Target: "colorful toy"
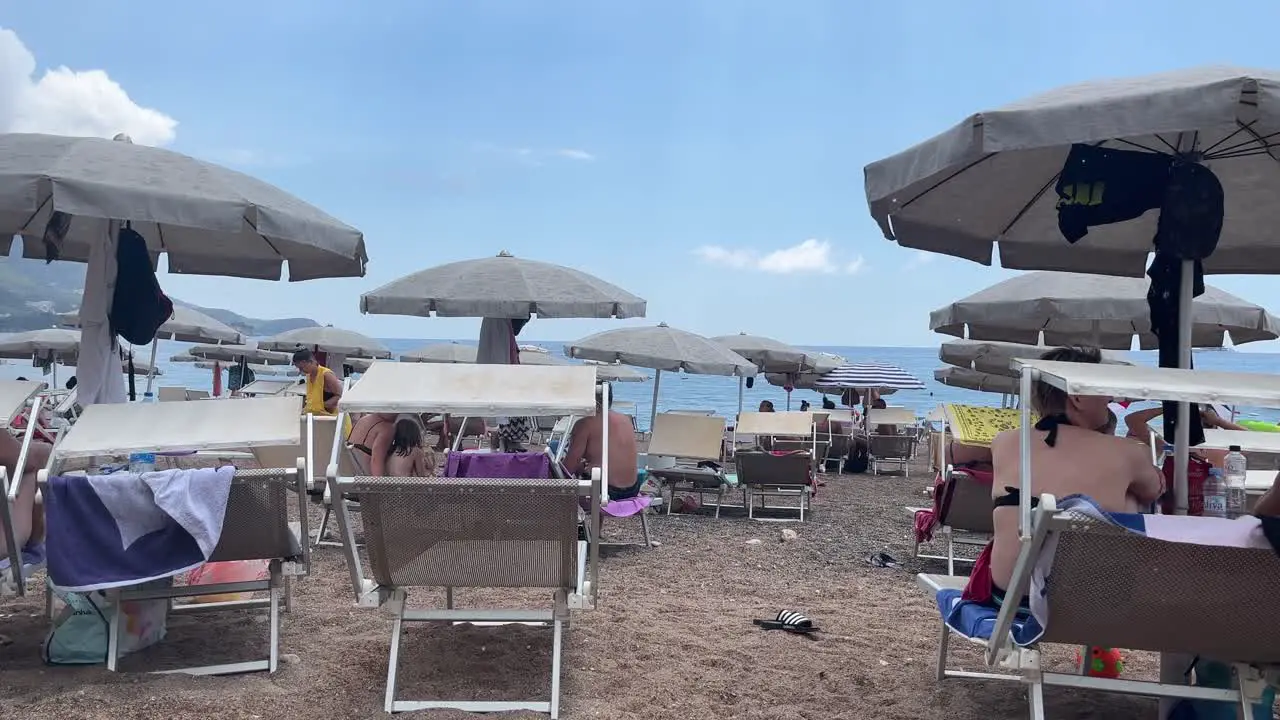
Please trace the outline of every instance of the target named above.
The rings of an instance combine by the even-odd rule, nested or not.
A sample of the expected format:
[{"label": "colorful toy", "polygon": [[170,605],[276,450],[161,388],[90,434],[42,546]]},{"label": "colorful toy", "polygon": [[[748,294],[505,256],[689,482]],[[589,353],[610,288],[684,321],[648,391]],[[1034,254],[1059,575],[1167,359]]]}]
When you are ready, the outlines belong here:
[{"label": "colorful toy", "polygon": [[[1118,649],[1099,646],[1091,646],[1086,649],[1088,653],[1088,663],[1085,667],[1085,674],[1091,677],[1108,678],[1112,679],[1119,678],[1123,670],[1124,662],[1122,652]],[[1081,667],[1084,662],[1081,651],[1078,649],[1076,657],[1077,667]]]}]

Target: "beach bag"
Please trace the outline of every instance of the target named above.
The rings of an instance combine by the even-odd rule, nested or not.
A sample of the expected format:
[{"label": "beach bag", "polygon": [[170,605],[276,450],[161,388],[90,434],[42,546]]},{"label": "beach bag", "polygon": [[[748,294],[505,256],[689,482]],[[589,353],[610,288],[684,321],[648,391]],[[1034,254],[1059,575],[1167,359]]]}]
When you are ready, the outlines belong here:
[{"label": "beach bag", "polygon": [[864,442],[860,442],[855,438],[848,456],[845,461],[844,472],[850,474],[858,474],[865,473],[869,466],[869,445]]},{"label": "beach bag", "polygon": [[153,341],[159,327],[173,316],[173,302],[163,293],[157,280],[145,240],[140,234],[127,226],[119,232],[117,244],[117,276],[109,318],[112,332],[135,345],[144,345]]},{"label": "beach bag", "polygon": [[[52,665],[92,665],[106,662],[109,637],[109,619],[114,609],[112,603],[102,591],[83,593],[54,590],[55,594],[64,604],[42,646],[43,661]],[[125,602],[122,608],[122,625],[119,641],[119,656],[147,648],[164,639],[166,632],[168,601],[163,599]],[[167,579],[146,585],[150,587],[170,587],[170,581]]]},{"label": "beach bag", "polygon": [[[189,586],[266,580],[269,576],[269,561],[258,559],[207,563],[190,571],[187,582]],[[252,592],[241,593],[227,593],[193,597],[191,602],[195,604],[243,600],[251,599]]]}]

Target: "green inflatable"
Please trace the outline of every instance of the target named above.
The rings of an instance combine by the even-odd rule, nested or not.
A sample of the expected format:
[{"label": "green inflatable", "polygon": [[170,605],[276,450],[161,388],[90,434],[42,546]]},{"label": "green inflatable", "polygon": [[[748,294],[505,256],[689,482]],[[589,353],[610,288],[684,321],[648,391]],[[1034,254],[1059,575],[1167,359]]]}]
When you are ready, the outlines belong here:
[{"label": "green inflatable", "polygon": [[1252,431],[1276,433],[1280,433],[1280,424],[1254,420],[1239,420],[1237,424]]}]

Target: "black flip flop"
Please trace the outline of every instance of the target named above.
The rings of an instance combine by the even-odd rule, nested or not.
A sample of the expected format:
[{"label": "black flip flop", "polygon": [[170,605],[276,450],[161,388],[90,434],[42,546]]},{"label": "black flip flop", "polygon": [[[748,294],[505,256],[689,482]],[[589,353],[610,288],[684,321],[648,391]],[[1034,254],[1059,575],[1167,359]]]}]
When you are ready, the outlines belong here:
[{"label": "black flip flop", "polygon": [[884,552],[870,554],[866,559],[867,563],[875,567],[886,568],[897,568],[902,565],[896,559]]},{"label": "black flip flop", "polygon": [[820,630],[811,620],[801,613],[793,611],[781,610],[777,615],[775,620],[766,620],[754,619],[752,623],[766,630],[782,630],[790,633],[806,635]]}]

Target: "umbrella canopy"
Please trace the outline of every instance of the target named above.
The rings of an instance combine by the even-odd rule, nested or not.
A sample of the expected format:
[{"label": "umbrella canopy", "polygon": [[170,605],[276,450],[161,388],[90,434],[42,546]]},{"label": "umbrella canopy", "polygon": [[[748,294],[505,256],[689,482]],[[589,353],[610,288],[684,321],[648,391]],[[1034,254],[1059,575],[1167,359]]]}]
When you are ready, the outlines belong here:
[{"label": "umbrella canopy", "polygon": [[183,363],[193,363],[199,361],[200,359],[189,353],[180,353],[170,357],[168,362]]},{"label": "umbrella canopy", "polygon": [[744,332],[736,335],[719,336],[710,338],[754,363],[763,372],[798,372],[813,371],[820,361],[816,354],[767,337],[749,335]]},{"label": "umbrella canopy", "polygon": [[[1146,279],[1047,271],[1023,273],[930,313],[930,328],[950,336],[1036,345],[1042,336],[1045,345],[1087,344],[1118,350],[1129,350],[1136,335],[1143,350],[1157,347],[1157,337],[1152,333],[1147,295],[1151,283]],[[1280,320],[1262,308],[1214,287],[1206,286],[1205,293],[1192,301],[1192,346],[1197,347],[1222,347],[1228,334],[1235,345],[1280,337]]]},{"label": "umbrella canopy", "polygon": [[1280,192],[1280,177],[1267,150],[1280,126],[1280,73],[1224,67],[1206,67],[1134,78],[1097,81],[1067,86],[990,111],[977,113],[939,135],[865,168],[865,187],[871,213],[886,237],[901,245],[991,264],[997,243],[1001,264],[1007,268],[1074,271],[1139,277],[1144,272],[1160,213],[1150,212],[1128,222],[1090,227],[1086,237],[1068,244],[1059,228],[1055,184],[1073,144],[1094,144],[1100,147],[1166,153],[1181,149],[1209,165],[1224,187],[1226,221],[1215,251],[1203,263],[1205,272],[1252,274],[1280,272],[1280,205],[1272,201]]},{"label": "umbrella canopy", "polygon": [[477,355],[477,347],[473,345],[467,345],[456,343],[439,343],[429,345],[414,351],[400,355],[399,360],[403,362],[446,363],[474,363]]},{"label": "umbrella canopy", "polygon": [[290,353],[305,348],[338,355],[380,359],[391,358],[391,352],[380,342],[355,332],[336,328],[332,326],[298,328],[287,331],[257,342],[259,348]]},{"label": "umbrella canopy", "polygon": [[26,134],[0,134],[0,249],[8,253],[13,235],[22,235],[24,256],[45,259],[47,249],[40,241],[54,211],[71,218],[58,258],[87,262],[92,245],[103,241],[107,220],[126,220],[145,238],[153,254],[167,253],[169,272],[177,273],[279,279],[283,262],[289,262],[289,280],[362,276],[368,259],[361,233],[289,194],[253,177],[167,150],[97,138]]},{"label": "umbrella canopy", "polygon": [[0,339],[0,358],[16,359],[49,358],[63,360],[65,364],[74,362],[79,353],[80,333],[72,330],[55,328],[16,333]]},{"label": "umbrella canopy", "polygon": [[[156,334],[157,339],[196,343],[242,343],[244,339],[240,332],[226,324],[212,317],[188,307],[174,304],[173,315],[160,326]],[[75,311],[58,315],[59,322],[68,327],[76,328],[80,327],[79,311]]]},{"label": "umbrella canopy", "polygon": [[199,359],[234,363],[244,358],[247,362],[268,365],[292,365],[291,355],[287,353],[267,350],[259,347],[255,343],[252,342],[240,345],[195,345],[187,353]]},{"label": "umbrella canopy", "polygon": [[[1012,378],[1018,377],[1018,373],[1011,369],[1011,361],[1015,359],[1035,359],[1054,347],[992,341],[964,340],[952,340],[942,344],[939,351],[939,359],[958,368],[975,370],[981,373],[1005,376]],[[1132,364],[1120,353],[1103,350],[1101,362],[1109,364]]]},{"label": "umbrella canopy", "polygon": [[596,370],[597,380],[611,382],[642,382],[649,379],[646,375],[626,365],[615,363],[605,363],[588,359],[585,364],[593,366]]},{"label": "umbrella canopy", "polygon": [[521,349],[519,352],[519,364],[524,365],[560,366],[572,364],[566,360],[543,351],[536,351]]},{"label": "umbrella canopy", "polygon": [[[160,377],[165,373],[158,367],[153,367],[149,363],[135,358],[134,363],[135,376],[152,377]],[[127,358],[120,359],[121,372],[128,373],[128,363]],[[66,365],[73,372],[77,371],[76,364],[73,362]]]},{"label": "umbrella canopy", "polygon": [[[270,366],[258,364],[249,364],[248,368],[254,375],[271,376],[299,376],[297,369],[279,366]],[[219,369],[226,371],[234,370],[238,365],[230,363],[224,363],[215,361],[197,360],[194,364],[196,368],[207,370]]]},{"label": "umbrella canopy", "polygon": [[875,363],[859,363],[842,366],[815,379],[815,387],[822,388],[888,389],[903,390],[920,390],[925,389],[923,382],[901,368],[891,365]]},{"label": "umbrella canopy", "polygon": [[737,376],[754,376],[758,371],[754,363],[709,339],[695,334],[669,327],[664,322],[656,326],[622,328],[593,334],[565,346],[565,352],[569,357],[669,371],[682,371],[693,374]]},{"label": "umbrella canopy", "polygon": [[644,317],[646,305],[644,300],[610,283],[578,270],[553,264],[513,257],[505,251],[494,257],[450,263],[414,273],[362,295],[359,303],[363,313],[420,316],[477,317],[525,319],[535,315],[540,318],[619,318]]},{"label": "umbrella canopy", "polygon": [[1004,375],[991,374],[967,368],[955,367],[945,367],[934,370],[934,380],[945,385],[983,392],[989,392],[1007,395],[1016,395],[1019,391],[1019,382],[1016,378]]}]

